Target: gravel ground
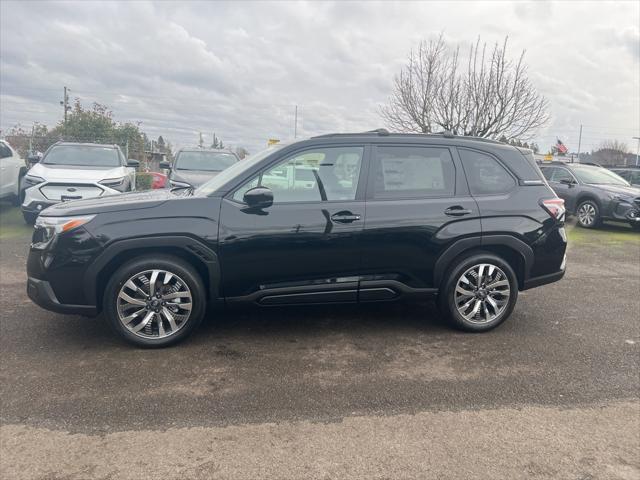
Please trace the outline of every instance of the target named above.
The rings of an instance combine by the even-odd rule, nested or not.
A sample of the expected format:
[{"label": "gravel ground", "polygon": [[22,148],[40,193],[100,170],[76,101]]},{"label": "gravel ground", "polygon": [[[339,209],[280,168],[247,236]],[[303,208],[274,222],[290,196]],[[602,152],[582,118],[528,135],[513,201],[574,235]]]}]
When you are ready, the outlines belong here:
[{"label": "gravel ground", "polygon": [[6,479],[225,478],[597,478],[640,479],[640,235],[611,225],[600,232],[570,231],[569,272],[561,282],[522,293],[512,318],[497,330],[478,336],[449,330],[431,303],[386,304],[313,308],[252,309],[214,314],[192,338],[175,348],[153,351],[136,349],[119,342],[103,320],[59,315],[39,309],[26,298],[24,265],[28,239],[26,228],[0,231],[0,471]]}]

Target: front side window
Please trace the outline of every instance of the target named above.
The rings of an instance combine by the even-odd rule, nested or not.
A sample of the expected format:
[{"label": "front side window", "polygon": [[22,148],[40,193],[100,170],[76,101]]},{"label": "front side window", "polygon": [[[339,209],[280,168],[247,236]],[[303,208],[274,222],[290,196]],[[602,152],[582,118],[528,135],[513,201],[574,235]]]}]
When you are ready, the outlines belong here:
[{"label": "front side window", "polygon": [[6,145],[5,144],[0,142],[0,159],[4,158],[8,158],[12,156],[12,152],[10,148]]},{"label": "front side window", "polygon": [[373,197],[378,199],[397,198],[410,198],[452,196],[455,190],[455,169],[451,155],[447,148],[403,146],[379,146],[377,150],[372,173],[374,179],[373,190]]},{"label": "front side window", "polygon": [[41,162],[46,165],[94,166],[103,167],[116,167],[121,166],[121,161],[117,150],[111,147],[103,147],[79,145],[69,146],[62,145],[52,147]]},{"label": "front side window", "polygon": [[574,165],[573,170],[575,174],[581,182],[588,184],[604,184],[625,186],[629,186],[628,182],[615,173],[606,169],[598,167],[588,166]]},{"label": "front side window", "polygon": [[515,188],[515,180],[499,162],[490,155],[471,150],[459,149],[460,156],[462,160],[471,193],[475,195],[488,195],[506,193]]},{"label": "front side window", "polygon": [[328,147],[304,151],[286,159],[269,168],[240,187],[233,195],[233,199],[239,202],[243,201],[244,194],[250,189],[259,186],[267,187],[272,190],[274,197],[274,203],[296,202],[333,201],[344,201],[355,200],[359,175],[363,156],[363,147]]}]

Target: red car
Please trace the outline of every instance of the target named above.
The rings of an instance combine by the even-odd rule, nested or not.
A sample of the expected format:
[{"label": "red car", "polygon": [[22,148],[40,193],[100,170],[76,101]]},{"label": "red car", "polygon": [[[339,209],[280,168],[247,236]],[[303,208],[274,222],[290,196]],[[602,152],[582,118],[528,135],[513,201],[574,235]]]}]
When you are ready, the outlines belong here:
[{"label": "red car", "polygon": [[150,172],[153,178],[151,188],[154,189],[159,189],[166,188],[167,182],[167,175],[157,172]]}]

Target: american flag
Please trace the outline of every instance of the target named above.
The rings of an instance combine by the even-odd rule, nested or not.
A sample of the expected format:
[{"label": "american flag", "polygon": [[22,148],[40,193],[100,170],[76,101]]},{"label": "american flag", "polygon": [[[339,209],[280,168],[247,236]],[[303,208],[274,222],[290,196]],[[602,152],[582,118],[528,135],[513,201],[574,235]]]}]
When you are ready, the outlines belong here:
[{"label": "american flag", "polygon": [[560,139],[557,139],[557,143],[556,147],[559,153],[565,154],[568,152],[568,148],[563,143]]}]

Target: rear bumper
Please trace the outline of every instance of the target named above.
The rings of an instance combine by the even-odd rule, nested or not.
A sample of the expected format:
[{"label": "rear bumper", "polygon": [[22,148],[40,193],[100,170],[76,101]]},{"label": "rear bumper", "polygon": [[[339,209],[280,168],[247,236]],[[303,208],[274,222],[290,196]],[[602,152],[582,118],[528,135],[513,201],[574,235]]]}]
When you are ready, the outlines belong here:
[{"label": "rear bumper", "polygon": [[565,254],[559,271],[548,274],[535,277],[525,280],[522,290],[526,290],[558,281],[563,278],[566,271],[566,254]]},{"label": "rear bumper", "polygon": [[31,277],[28,277],[27,284],[27,293],[30,299],[39,306],[43,308],[57,313],[68,314],[75,314],[92,317],[97,315],[97,307],[90,305],[75,305],[63,304],[59,302],[49,282]]}]

